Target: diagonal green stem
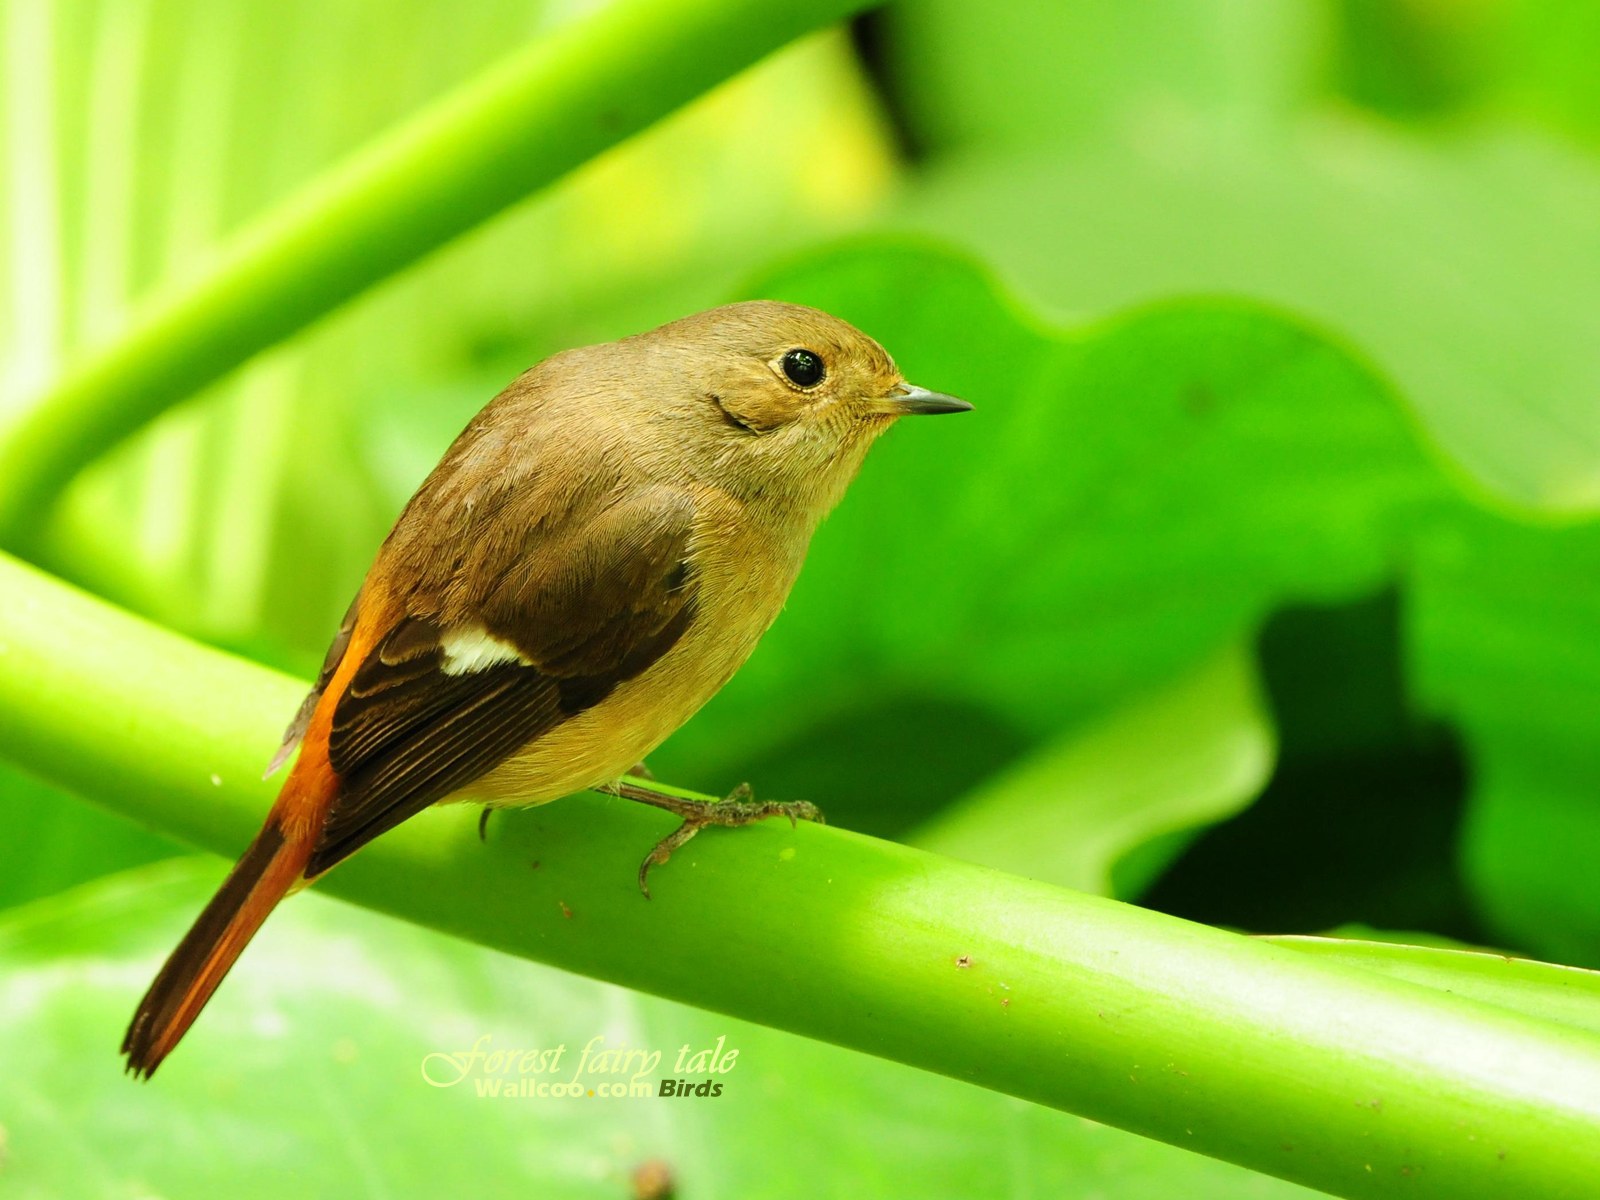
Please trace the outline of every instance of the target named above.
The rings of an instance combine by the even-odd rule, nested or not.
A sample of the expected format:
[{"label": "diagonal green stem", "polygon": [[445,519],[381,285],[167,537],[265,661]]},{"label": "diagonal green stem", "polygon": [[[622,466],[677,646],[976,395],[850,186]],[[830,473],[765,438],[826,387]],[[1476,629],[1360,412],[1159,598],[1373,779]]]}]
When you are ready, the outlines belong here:
[{"label": "diagonal green stem", "polygon": [[[652,876],[655,901],[641,898],[633,878],[640,855],[672,824],[669,816],[617,799],[589,796],[497,817],[480,845],[474,811],[432,809],[364,850],[322,885],[339,896],[523,956],[938,1071],[1350,1197],[1546,1198],[1587,1196],[1600,1175],[1600,1036],[1308,953],[1036,883],[836,829],[780,822],[700,836]],[[0,555],[0,755],[162,829],[231,855],[245,844],[271,797],[258,775],[300,693],[296,682],[167,633]]]},{"label": "diagonal green stem", "polygon": [[76,367],[31,406],[0,442],[0,543],[17,546],[33,535],[41,514],[77,470],[168,408],[367,288],[405,267],[799,36],[866,7],[869,0],[616,0],[528,45],[326,173],[224,248],[210,273],[175,292],[154,298],[121,337]]}]

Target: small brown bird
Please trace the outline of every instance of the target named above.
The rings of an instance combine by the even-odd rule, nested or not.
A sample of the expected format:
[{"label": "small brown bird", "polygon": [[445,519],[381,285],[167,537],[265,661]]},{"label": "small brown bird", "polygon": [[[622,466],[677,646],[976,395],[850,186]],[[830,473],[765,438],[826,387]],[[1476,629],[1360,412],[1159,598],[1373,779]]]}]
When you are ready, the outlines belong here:
[{"label": "small brown bird", "polygon": [[850,325],[818,310],[772,301],[717,308],[617,342],[561,352],[524,373],[475,417],[407,505],[378,553],[268,773],[301,751],[261,831],[149,987],[122,1042],[129,1071],[149,1077],[177,1043],[276,904],[376,837],[435,802],[473,800],[490,806],[539,804],[583,789],[602,788],[676,812],[684,823],[645,858],[638,879],[706,824],[736,825],[770,816],[817,818],[809,804],[756,803],[738,793],[718,805],[687,801],[620,780],[727,682],[778,614],[820,520],[838,501],[876,437],[901,415],[964,411],[969,403],[907,384],[884,349]]}]

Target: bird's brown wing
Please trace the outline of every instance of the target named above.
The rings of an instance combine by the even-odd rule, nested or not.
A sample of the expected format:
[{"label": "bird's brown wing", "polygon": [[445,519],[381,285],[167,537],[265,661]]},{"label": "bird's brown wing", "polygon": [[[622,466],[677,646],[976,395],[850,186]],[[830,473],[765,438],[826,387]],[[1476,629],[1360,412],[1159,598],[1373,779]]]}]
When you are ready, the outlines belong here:
[{"label": "bird's brown wing", "polygon": [[[476,584],[458,579],[433,581],[447,586],[419,589],[423,611],[402,616],[375,644],[355,670],[333,710],[327,755],[342,783],[306,872],[316,876],[383,832],[483,775],[528,743],[605,698],[617,685],[642,673],[681,638],[694,618],[696,589],[689,557],[695,504],[682,490],[656,487],[554,529],[534,529],[523,542],[506,541],[492,570],[476,564]],[[489,635],[505,653],[475,663],[449,655],[461,634]],[[434,604],[427,595],[450,597]]]}]

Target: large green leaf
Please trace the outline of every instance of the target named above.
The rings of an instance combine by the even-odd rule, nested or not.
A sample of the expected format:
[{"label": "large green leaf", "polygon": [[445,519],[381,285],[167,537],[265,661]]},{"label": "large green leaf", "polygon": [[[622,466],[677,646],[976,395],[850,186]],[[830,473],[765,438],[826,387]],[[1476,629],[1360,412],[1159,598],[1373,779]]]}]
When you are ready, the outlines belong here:
[{"label": "large green leaf", "polygon": [[[1404,129],[1314,101],[1324,82],[1314,50],[1328,36],[1326,7],[1310,3],[1222,6],[1191,0],[1162,0],[1134,17],[1109,0],[1063,6],[1032,0],[991,13],[953,0],[929,0],[896,13],[905,55],[898,74],[918,132],[939,152],[892,223],[965,239],[1035,300],[1074,312],[1098,312],[1181,292],[1253,296],[1312,316],[1361,347],[1398,384],[1431,435],[1479,484],[1515,502],[1568,513],[1600,510],[1600,432],[1592,417],[1600,370],[1590,316],[1600,305],[1600,171],[1568,143],[1525,121],[1490,115],[1449,131]],[[985,86],[998,77],[1028,90],[1030,105],[1012,104],[1012,90]]]},{"label": "large green leaf", "polygon": [[[17,1198],[236,1195],[456,1194],[628,1196],[630,1176],[650,1161],[665,1165],[684,1196],[767,1197],[845,1193],[959,1198],[991,1192],[1130,1200],[1155,1194],[1264,1200],[1312,1195],[1304,1189],[965,1084],[529,964],[317,896],[297,899],[276,916],[174,1059],[147,1085],[125,1078],[105,1033],[119,1026],[164,951],[218,880],[219,863],[186,861],[117,876],[0,919],[0,1057],[6,1064],[6,1193]],[[565,1050],[559,1073],[526,1078],[610,1082],[634,1073],[575,1072],[584,1047],[599,1036],[601,1048],[660,1051],[659,1069],[641,1076],[652,1094],[640,1097],[483,1097],[477,1086],[525,1076],[475,1066],[466,1076],[450,1057],[472,1050]],[[680,1047],[716,1048],[738,1056],[724,1073],[675,1072]],[[721,1083],[718,1097],[660,1098],[661,1077]]]},{"label": "large green leaf", "polygon": [[1600,306],[1600,171],[1566,147],[1516,129],[1491,129],[1444,144],[1423,143],[1374,125],[1326,122],[1289,141],[1239,142],[1224,129],[1180,122],[1117,148],[1006,157],[975,154],[928,173],[899,223],[967,240],[1036,301],[1073,311],[1094,312],[1182,292],[1250,295],[1310,315],[1358,345],[1399,385],[1431,437],[1479,484],[1516,502],[1565,513],[1600,509],[1600,441],[1590,413],[1600,371],[1586,315]]}]

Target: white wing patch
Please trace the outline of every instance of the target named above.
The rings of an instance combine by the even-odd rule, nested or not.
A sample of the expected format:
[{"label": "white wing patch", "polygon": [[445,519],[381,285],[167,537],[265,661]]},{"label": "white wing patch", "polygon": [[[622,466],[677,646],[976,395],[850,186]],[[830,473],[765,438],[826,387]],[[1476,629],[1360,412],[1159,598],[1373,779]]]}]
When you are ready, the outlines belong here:
[{"label": "white wing patch", "polygon": [[513,645],[490,634],[481,626],[463,626],[445,634],[439,643],[445,657],[440,670],[447,675],[466,675],[510,662],[531,666],[531,662]]}]

